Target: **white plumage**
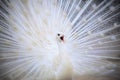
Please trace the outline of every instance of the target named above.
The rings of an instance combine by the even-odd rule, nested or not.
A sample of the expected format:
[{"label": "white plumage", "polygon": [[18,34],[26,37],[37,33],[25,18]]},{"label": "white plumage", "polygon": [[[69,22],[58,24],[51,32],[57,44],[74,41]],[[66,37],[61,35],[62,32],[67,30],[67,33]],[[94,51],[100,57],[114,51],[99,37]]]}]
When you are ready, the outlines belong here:
[{"label": "white plumage", "polygon": [[[89,77],[98,76],[103,76],[112,74],[114,76],[112,73],[116,72],[115,70],[119,68],[120,45],[120,32],[119,34],[120,27],[119,23],[120,5],[116,4],[115,1],[109,1],[105,0],[103,1],[85,0],[4,0],[6,1],[0,0],[0,9],[1,7],[0,14],[0,61],[1,65],[0,66],[1,73],[0,77],[1,79],[8,78],[12,80],[76,80],[79,76],[80,80],[85,80],[81,77],[86,77],[91,76]],[[118,63],[113,62],[115,59]]]}]

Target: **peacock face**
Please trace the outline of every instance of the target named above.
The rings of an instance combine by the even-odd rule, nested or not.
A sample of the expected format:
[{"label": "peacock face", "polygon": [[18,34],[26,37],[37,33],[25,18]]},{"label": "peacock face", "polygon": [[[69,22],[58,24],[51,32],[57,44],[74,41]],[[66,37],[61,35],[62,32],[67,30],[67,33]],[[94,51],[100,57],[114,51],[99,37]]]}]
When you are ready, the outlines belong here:
[{"label": "peacock face", "polygon": [[57,37],[59,41],[60,42],[64,42],[65,41],[65,37],[62,33],[58,33],[57,36]]}]

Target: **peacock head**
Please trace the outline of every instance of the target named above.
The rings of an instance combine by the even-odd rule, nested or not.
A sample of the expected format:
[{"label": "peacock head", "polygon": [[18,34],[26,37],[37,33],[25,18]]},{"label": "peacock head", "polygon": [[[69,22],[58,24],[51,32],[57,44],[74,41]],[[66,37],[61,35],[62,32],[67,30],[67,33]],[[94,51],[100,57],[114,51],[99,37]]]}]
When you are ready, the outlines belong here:
[{"label": "peacock head", "polygon": [[65,41],[65,37],[63,33],[58,33],[57,36],[58,41],[60,42],[64,42]]}]

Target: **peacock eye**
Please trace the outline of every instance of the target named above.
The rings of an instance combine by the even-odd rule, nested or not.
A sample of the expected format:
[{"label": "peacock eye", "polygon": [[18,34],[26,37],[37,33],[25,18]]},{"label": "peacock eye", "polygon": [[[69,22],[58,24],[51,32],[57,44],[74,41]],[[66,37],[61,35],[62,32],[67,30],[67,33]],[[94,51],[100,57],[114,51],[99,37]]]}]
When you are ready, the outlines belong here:
[{"label": "peacock eye", "polygon": [[59,32],[57,35],[60,36]]}]

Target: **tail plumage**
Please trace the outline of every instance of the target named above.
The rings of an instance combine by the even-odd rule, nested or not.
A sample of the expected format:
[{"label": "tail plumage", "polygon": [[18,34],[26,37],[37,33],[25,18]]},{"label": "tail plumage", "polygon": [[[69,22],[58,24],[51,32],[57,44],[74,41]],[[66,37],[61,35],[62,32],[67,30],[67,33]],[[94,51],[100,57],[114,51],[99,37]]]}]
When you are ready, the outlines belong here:
[{"label": "tail plumage", "polygon": [[0,0],[0,58],[0,78],[3,79],[8,78],[8,80],[48,80],[85,80],[92,79],[99,80],[99,76],[103,80],[108,80],[112,79],[118,80],[120,79],[119,75],[120,67],[120,27],[119,23],[120,15],[120,8],[119,1],[109,0],[101,0],[103,1],[95,0],[38,0]]}]

